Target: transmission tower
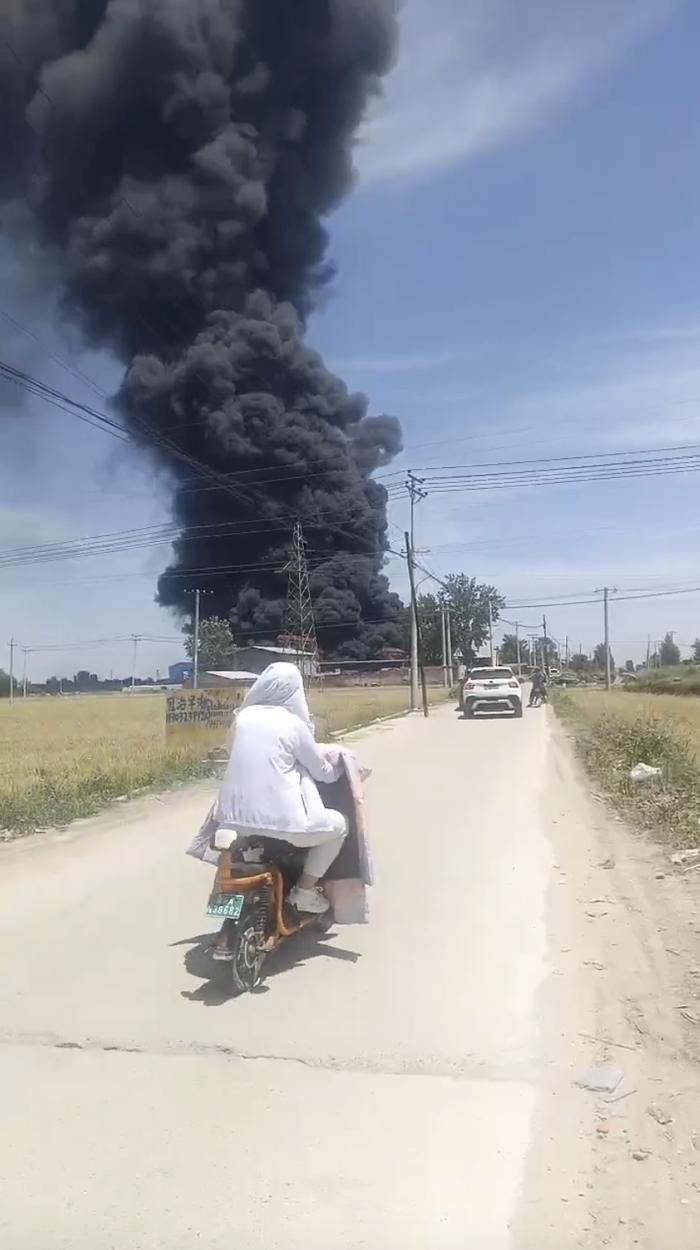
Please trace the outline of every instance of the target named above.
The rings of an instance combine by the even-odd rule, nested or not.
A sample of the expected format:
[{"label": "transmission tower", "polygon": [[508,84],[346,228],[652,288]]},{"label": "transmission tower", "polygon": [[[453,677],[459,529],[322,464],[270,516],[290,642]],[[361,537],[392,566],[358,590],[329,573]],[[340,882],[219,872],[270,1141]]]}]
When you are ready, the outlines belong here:
[{"label": "transmission tower", "polygon": [[305,542],[301,523],[297,522],[294,527],[291,556],[286,568],[288,573],[287,624],[289,643],[296,651],[298,668],[306,676],[315,676],[318,665],[318,647],[311,595]]}]

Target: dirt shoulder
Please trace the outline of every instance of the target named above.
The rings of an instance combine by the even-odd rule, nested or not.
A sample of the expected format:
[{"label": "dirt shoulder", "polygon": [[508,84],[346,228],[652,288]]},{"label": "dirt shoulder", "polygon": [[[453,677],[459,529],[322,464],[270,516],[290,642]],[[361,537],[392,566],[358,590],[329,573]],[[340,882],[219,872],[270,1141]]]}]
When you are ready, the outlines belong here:
[{"label": "dirt shoulder", "polygon": [[[518,1246],[561,1250],[561,1246],[695,1250],[700,1209],[700,1121],[697,1114],[700,1068],[700,872],[681,874],[669,864],[669,853],[638,835],[595,798],[564,731],[550,712],[552,732],[547,793],[543,801],[556,856],[548,918],[552,968],[540,999],[546,1061],[535,1134],[536,1147],[530,1159]],[[591,1065],[613,1065],[622,1070],[633,1092],[613,1103],[574,1084]],[[549,1231],[543,1238],[537,1210],[545,1202],[550,1212]]]}]

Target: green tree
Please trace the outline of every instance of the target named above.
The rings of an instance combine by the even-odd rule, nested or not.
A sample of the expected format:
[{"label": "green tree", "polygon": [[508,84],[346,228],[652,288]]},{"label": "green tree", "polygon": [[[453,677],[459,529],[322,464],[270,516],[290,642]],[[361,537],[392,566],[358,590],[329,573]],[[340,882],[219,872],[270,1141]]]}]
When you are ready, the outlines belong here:
[{"label": "green tree", "polygon": [[[606,654],[605,643],[603,642],[597,645],[594,651],[593,658],[593,667],[598,670],[605,671],[606,667]],[[610,664],[611,672],[614,673],[615,669],[614,658],[610,650]]]},{"label": "green tree", "polygon": [[[440,665],[442,661],[442,642],[441,603],[436,595],[427,593],[417,595],[418,608],[424,663],[428,665]],[[411,608],[409,603],[402,611],[401,624],[402,646],[406,652],[410,653],[411,637]]]},{"label": "green tree", "polygon": [[680,651],[674,640],[673,634],[669,631],[665,636],[660,649],[660,658],[662,666],[674,666],[679,665],[681,660]]},{"label": "green tree", "polygon": [[[500,645],[499,650],[500,659],[502,663],[511,665],[518,663],[518,640],[516,634],[505,634]],[[520,638],[520,660],[522,664],[529,664],[530,660],[529,655],[529,643],[526,639]]]},{"label": "green tree", "polygon": [[[489,638],[489,603],[491,603],[492,618],[495,625],[505,604],[503,596],[492,586],[480,583],[462,573],[446,577],[439,594],[419,594],[417,598],[424,662],[431,665],[442,664],[442,635],[441,610],[443,606],[449,610],[451,617],[452,646],[454,660],[470,665]],[[402,645],[407,652],[410,647],[411,611],[410,605],[404,608],[401,617]]]},{"label": "green tree", "polygon": [[[588,672],[591,666],[591,662],[588,656],[584,653],[577,653],[570,656],[569,666],[575,673],[583,673]],[[604,656],[604,645],[603,647],[603,658]]]},{"label": "green tree", "polygon": [[[9,698],[10,692],[10,677],[4,670],[0,669],[0,698]],[[17,681],[13,679],[13,686],[15,695],[19,689],[19,685]]]},{"label": "green tree", "polygon": [[489,639],[489,604],[491,608],[492,620],[496,624],[506,600],[494,586],[480,583],[464,574],[449,575],[445,580],[440,598],[451,612],[453,652],[456,658],[460,658],[467,665],[473,662]]},{"label": "green tree", "polygon": [[[199,635],[199,669],[213,669],[224,668],[231,659],[235,648],[235,641],[228,621],[218,617],[212,617],[201,621]],[[193,627],[189,625],[184,629],[186,653],[190,658],[194,658],[194,646]]]},{"label": "green tree", "polygon": [[700,664],[700,638],[696,638],[693,645],[693,662]]}]

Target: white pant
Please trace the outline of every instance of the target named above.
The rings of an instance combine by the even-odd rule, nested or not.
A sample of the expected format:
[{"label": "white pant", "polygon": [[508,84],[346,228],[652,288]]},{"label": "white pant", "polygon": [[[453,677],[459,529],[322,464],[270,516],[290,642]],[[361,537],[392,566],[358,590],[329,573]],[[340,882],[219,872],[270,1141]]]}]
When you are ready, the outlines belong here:
[{"label": "white pant", "polygon": [[332,827],[328,830],[310,830],[298,833],[269,830],[242,830],[238,831],[252,837],[256,832],[266,838],[278,839],[300,848],[310,848],[304,864],[304,873],[317,878],[323,877],[338,855],[347,832],[347,823],[345,817],[339,812],[328,808],[327,814]]}]

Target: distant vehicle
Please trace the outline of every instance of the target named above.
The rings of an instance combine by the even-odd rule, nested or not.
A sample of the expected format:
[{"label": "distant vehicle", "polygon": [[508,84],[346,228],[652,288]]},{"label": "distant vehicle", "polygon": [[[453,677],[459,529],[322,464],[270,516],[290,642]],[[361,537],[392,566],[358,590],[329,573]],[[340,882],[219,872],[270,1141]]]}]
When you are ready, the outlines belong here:
[{"label": "distant vehicle", "polygon": [[512,669],[506,666],[473,668],[469,673],[463,688],[462,704],[464,718],[471,718],[478,712],[511,712],[515,718],[522,718],[523,712],[521,686]]}]

